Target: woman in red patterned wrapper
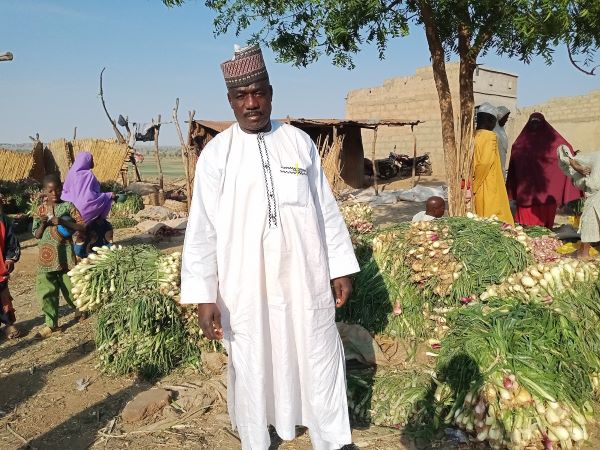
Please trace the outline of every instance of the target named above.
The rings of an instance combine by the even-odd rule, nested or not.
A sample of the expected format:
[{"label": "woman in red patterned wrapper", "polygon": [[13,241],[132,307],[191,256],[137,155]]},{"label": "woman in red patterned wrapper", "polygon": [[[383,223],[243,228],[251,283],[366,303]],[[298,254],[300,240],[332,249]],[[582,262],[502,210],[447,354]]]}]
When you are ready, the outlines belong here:
[{"label": "woman in red patterned wrapper", "polygon": [[44,180],[43,187],[45,198],[44,203],[38,208],[34,217],[32,229],[34,235],[38,242],[39,253],[38,266],[38,273],[36,279],[36,293],[41,303],[43,313],[45,317],[45,326],[40,329],[36,335],[35,339],[44,339],[59,331],[58,323],[59,297],[61,293],[68,304],[74,308],[71,290],[71,283],[67,273],[75,264],[76,260],[73,248],[72,234],[85,231],[85,224],[80,214],[72,203],[61,200],[62,184],[59,178],[55,176],[47,176]]},{"label": "woman in red patterned wrapper", "polygon": [[14,265],[20,259],[20,245],[13,228],[12,223],[8,217],[3,214],[3,198],[0,194],[0,322],[5,325],[3,332],[7,339],[14,339],[20,336],[20,332],[15,325],[16,320],[15,311],[12,301],[13,300],[9,290],[8,283],[10,276],[14,269]]}]

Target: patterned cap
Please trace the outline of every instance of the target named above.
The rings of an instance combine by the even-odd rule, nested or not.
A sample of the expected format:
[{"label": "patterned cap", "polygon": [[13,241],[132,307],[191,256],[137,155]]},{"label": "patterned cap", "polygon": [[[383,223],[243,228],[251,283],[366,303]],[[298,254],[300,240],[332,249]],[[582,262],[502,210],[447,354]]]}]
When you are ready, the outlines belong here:
[{"label": "patterned cap", "polygon": [[268,80],[269,78],[260,47],[256,44],[242,49],[235,50],[233,59],[222,63],[221,66],[227,88],[232,88],[246,86],[261,80]]}]

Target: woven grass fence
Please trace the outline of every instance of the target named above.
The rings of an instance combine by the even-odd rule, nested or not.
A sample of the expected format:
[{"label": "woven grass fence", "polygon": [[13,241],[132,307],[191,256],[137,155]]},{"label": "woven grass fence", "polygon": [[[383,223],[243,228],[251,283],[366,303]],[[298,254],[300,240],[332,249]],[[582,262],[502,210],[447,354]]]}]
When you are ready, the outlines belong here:
[{"label": "woven grass fence", "polygon": [[34,165],[34,160],[32,152],[17,152],[4,149],[0,149],[0,180],[7,181],[17,181],[23,179],[29,178]]},{"label": "woven grass fence", "polygon": [[62,180],[64,180],[69,169],[72,163],[72,155],[69,148],[68,143],[65,139],[60,139],[52,141],[48,144],[44,153],[45,171],[48,174],[59,172]]},{"label": "woven grass fence", "polygon": [[121,170],[126,169],[126,163],[129,157],[130,150],[126,144],[121,144],[113,140],[87,139],[82,139],[70,142],[74,158],[81,152],[90,152],[93,156],[95,166],[93,171],[100,182],[114,181],[120,178]]}]

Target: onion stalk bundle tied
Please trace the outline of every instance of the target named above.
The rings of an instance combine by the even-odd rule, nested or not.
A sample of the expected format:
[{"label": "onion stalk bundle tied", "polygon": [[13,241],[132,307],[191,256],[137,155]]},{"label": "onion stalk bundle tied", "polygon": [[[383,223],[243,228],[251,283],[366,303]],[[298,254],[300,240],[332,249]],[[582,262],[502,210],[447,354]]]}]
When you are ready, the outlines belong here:
[{"label": "onion stalk bundle tied", "polygon": [[600,271],[598,264],[590,262],[585,262],[574,259],[566,258],[552,263],[532,265],[526,270],[507,277],[498,285],[490,286],[481,296],[481,300],[486,300],[494,297],[515,295],[523,297],[528,301],[551,303],[556,295],[567,290],[571,290],[578,284],[597,281]]},{"label": "onion stalk bundle tied", "polygon": [[487,441],[492,448],[521,450],[525,448],[544,448],[545,443],[553,443],[555,449],[577,448],[580,443],[588,439],[587,426],[592,418],[591,404],[594,400],[593,374],[599,372],[600,362],[597,353],[600,343],[600,317],[599,310],[600,292],[597,286],[583,285],[577,293],[564,292],[555,300],[562,307],[558,310],[534,303],[527,304],[516,298],[491,299],[485,304],[479,304],[459,310],[449,316],[450,332],[443,340],[439,353],[437,372],[440,378],[455,389],[456,402],[449,416],[454,423],[480,441]]},{"label": "onion stalk bundle tied", "polygon": [[145,378],[153,378],[167,374],[181,363],[199,363],[200,350],[194,341],[190,340],[181,308],[172,298],[158,292],[145,290],[133,290],[115,299],[100,309],[96,323],[95,338],[100,368],[107,372],[119,375],[135,373]]},{"label": "onion stalk bundle tied", "polygon": [[[347,375],[347,386],[348,405],[352,421],[359,423],[371,422],[376,425],[396,427],[405,426],[418,413],[420,404],[424,402],[432,383],[431,373],[410,369],[385,371],[370,369],[364,369],[359,371],[349,371]],[[449,386],[442,385],[435,394],[441,399],[449,397]]]},{"label": "onion stalk bundle tied", "polygon": [[519,385],[517,376],[508,372],[503,373],[495,372],[480,388],[469,390],[465,396],[463,404],[454,410],[454,421],[455,425],[471,434],[479,442],[487,441],[492,448],[523,449],[527,447],[538,448],[547,437],[552,442],[560,442],[562,448],[570,448],[588,439],[587,425],[589,421],[584,414],[571,405],[542,399],[532,394],[524,387]]},{"label": "onion stalk bundle tied", "polygon": [[90,254],[68,273],[72,282],[72,290],[76,307],[83,311],[97,310],[104,303],[116,297],[124,295],[132,289],[150,288],[158,290],[162,293],[174,298],[179,292],[180,252],[164,255],[157,249],[151,246],[144,245],[124,247],[118,246],[94,248],[95,253]]},{"label": "onion stalk bundle tied", "polygon": [[450,238],[450,229],[442,223],[430,222],[415,222],[407,231],[404,238],[405,262],[412,272],[411,281],[422,287],[428,284],[432,285],[432,292],[439,297],[447,296],[451,291],[454,281],[459,277],[463,266],[450,251],[454,241]]}]

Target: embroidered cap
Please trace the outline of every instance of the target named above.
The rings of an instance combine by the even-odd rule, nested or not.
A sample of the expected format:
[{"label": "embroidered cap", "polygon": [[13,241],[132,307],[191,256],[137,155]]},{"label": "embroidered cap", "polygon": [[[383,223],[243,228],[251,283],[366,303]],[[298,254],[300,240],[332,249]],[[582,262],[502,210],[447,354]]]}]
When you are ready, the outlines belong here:
[{"label": "embroidered cap", "polygon": [[221,66],[227,88],[232,88],[246,86],[255,82],[269,79],[268,74],[263,57],[262,52],[259,45],[253,45],[240,49],[236,45],[233,59],[223,62]]}]

